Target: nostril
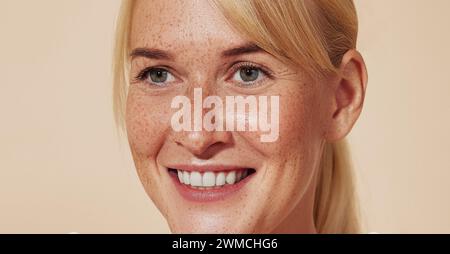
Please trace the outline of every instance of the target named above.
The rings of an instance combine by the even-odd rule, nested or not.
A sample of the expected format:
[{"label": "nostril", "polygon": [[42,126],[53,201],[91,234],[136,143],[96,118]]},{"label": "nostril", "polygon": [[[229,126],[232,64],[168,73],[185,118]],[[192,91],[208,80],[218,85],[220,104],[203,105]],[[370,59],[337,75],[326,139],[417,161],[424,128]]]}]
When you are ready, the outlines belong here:
[{"label": "nostril", "polygon": [[171,139],[178,148],[182,148],[186,150],[193,155],[201,159],[208,159],[219,152],[229,147],[233,146],[232,132],[226,131],[209,131],[204,130],[200,131],[186,131],[174,132]]}]

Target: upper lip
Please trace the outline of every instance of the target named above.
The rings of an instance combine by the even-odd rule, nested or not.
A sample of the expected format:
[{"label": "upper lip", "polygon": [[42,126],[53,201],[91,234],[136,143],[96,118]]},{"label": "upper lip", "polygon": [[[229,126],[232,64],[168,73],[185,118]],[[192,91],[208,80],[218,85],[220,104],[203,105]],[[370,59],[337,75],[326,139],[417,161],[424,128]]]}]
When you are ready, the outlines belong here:
[{"label": "upper lip", "polygon": [[231,165],[211,164],[193,165],[195,164],[175,164],[177,165],[173,165],[167,166],[168,168],[186,171],[196,171],[200,172],[215,171],[230,171],[244,169],[249,169],[253,167],[243,166]]}]

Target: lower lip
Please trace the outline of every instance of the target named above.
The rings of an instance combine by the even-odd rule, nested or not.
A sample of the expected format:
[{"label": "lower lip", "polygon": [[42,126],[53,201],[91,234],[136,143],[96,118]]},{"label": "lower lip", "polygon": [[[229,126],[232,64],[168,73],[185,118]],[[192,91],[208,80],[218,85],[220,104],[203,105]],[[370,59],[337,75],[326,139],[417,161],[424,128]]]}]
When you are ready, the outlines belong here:
[{"label": "lower lip", "polygon": [[254,174],[248,175],[247,177],[235,184],[229,185],[227,184],[221,187],[216,189],[202,190],[191,188],[190,186],[180,183],[176,174],[170,173],[169,174],[172,179],[174,183],[176,188],[182,197],[189,201],[200,202],[213,202],[227,199],[237,192],[242,189],[245,184],[247,184]]}]

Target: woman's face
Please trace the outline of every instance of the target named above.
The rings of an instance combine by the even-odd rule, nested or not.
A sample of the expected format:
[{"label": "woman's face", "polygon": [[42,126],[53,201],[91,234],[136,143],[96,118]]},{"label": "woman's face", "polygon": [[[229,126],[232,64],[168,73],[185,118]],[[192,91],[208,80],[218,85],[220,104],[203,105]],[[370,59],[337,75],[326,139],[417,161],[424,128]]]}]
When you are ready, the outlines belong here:
[{"label": "woman's face", "polygon": [[[315,178],[323,146],[326,123],[323,116],[330,114],[329,100],[332,95],[328,85],[332,80],[314,80],[299,68],[289,67],[247,40],[228,25],[224,17],[207,1],[162,1],[137,1],[133,14],[130,46],[132,51],[130,81],[127,101],[126,122],[129,142],[138,174],[147,193],[168,221],[172,232],[231,233],[278,232],[314,232],[313,215],[313,205]],[[181,105],[171,104],[176,96],[186,96],[193,105],[184,112],[192,113],[192,127],[199,115],[203,118],[211,109],[195,109],[194,88],[201,88],[203,99],[209,96],[218,96],[226,104],[226,96],[253,96],[257,99],[279,97],[279,110],[268,99],[269,113],[278,114],[279,120],[278,138],[271,142],[261,142],[261,136],[268,131],[207,130],[203,128],[177,131],[172,122],[175,114],[180,113]],[[248,124],[258,120],[247,111],[235,114]],[[181,122],[190,120],[177,118]]]}]

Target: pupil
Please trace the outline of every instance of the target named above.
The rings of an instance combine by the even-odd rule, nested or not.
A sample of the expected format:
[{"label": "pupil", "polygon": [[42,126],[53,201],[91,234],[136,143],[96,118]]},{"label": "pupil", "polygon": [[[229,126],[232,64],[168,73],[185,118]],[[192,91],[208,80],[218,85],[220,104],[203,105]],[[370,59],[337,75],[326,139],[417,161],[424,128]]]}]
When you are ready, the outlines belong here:
[{"label": "pupil", "polygon": [[240,75],[243,81],[247,82],[254,81],[258,78],[258,70],[253,68],[244,68],[240,70]]},{"label": "pupil", "polygon": [[159,69],[155,69],[157,70],[152,70],[150,73],[150,77],[152,81],[153,82],[162,83],[160,82],[165,82],[167,79],[167,71]]}]

